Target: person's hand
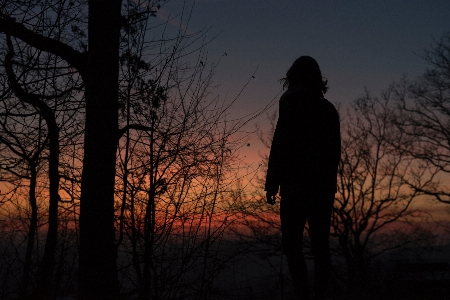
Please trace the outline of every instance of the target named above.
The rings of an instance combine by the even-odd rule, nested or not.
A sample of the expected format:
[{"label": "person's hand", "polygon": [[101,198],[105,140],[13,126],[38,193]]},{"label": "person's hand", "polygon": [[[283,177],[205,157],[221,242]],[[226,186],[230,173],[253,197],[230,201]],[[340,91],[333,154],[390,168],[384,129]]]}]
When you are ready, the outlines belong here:
[{"label": "person's hand", "polygon": [[271,205],[274,205],[276,202],[276,192],[267,192],[266,195],[267,203]]}]

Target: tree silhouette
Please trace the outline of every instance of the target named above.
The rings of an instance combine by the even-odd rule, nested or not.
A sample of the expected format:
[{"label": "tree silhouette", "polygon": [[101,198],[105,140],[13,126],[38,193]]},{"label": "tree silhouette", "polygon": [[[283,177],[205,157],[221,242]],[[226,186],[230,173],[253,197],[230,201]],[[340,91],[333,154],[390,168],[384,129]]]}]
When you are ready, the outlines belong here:
[{"label": "tree silhouette", "polygon": [[[58,226],[59,186],[60,140],[60,127],[66,127],[63,140],[67,141],[67,135],[71,135],[73,130],[67,124],[73,121],[73,112],[78,108],[77,101],[73,101],[71,94],[80,87],[71,79],[71,72],[66,73],[55,57],[16,41],[14,44],[11,36],[6,35],[4,66],[5,85],[7,93],[3,94],[2,103],[4,110],[2,114],[3,130],[3,143],[14,153],[22,153],[21,157],[28,162],[30,170],[30,200],[31,214],[28,241],[28,246],[24,266],[23,287],[21,291],[24,298],[30,297],[28,284],[31,270],[31,259],[38,220],[37,216],[36,189],[38,178],[38,169],[47,168],[48,186],[48,217],[46,241],[42,259],[39,264],[38,273],[38,282],[35,286],[34,298],[47,298],[50,291],[53,275],[57,245]],[[28,153],[30,147],[37,147],[40,151]],[[34,134],[25,134],[34,130],[38,135],[36,139]],[[23,147],[24,136],[27,141],[28,145]],[[14,172],[15,167],[11,167],[7,171]],[[20,151],[14,151],[18,146]],[[60,81],[64,77],[70,77]],[[45,167],[41,163],[45,161]],[[22,55],[26,51],[26,56]]]},{"label": "tree silhouette", "polygon": [[[119,292],[116,263],[117,255],[114,238],[114,191],[115,163],[118,127],[119,54],[121,30],[124,20],[121,14],[122,0],[109,1],[67,2],[63,1],[30,3],[18,1],[4,1],[0,15],[0,32],[17,39],[33,48],[53,54],[64,60],[81,75],[84,86],[85,115],[83,168],[81,190],[79,268],[79,299],[116,299]],[[70,34],[68,26],[71,25],[72,32],[81,33],[80,25],[87,22],[87,42],[75,45],[77,34]]]},{"label": "tree silhouette", "polygon": [[[412,225],[422,216],[423,211],[412,206],[413,201],[418,197],[419,193],[409,187],[406,181],[415,171],[415,165],[408,152],[413,146],[411,138],[400,131],[393,125],[396,116],[390,93],[384,93],[380,98],[372,96],[366,91],[365,95],[352,103],[352,108],[349,112],[347,118],[341,122],[342,150],[341,160],[338,171],[338,185],[333,214],[331,236],[336,238],[338,244],[337,253],[344,258],[349,282],[350,292],[356,299],[363,296],[364,286],[368,281],[366,276],[372,260],[387,251],[403,247],[417,238],[414,234],[416,228]],[[415,173],[420,178],[425,175],[419,173]]]},{"label": "tree silhouette", "polygon": [[[44,150],[46,145],[45,134],[45,128],[32,126],[41,122],[35,122],[35,120],[40,118],[36,112],[29,112],[28,117],[23,116],[26,114],[18,114],[11,112],[2,100],[2,109],[0,137],[1,173],[0,177],[2,182],[11,185],[10,189],[5,190],[5,185],[2,189],[2,198],[10,194],[19,195],[20,181],[24,179],[29,181],[28,190],[28,204],[31,210],[30,215],[27,235],[25,255],[23,259],[23,274],[21,279],[22,295],[24,296],[30,294],[30,278],[33,264],[32,259],[36,233],[38,226],[38,206],[36,193],[38,182],[38,171],[42,164]],[[24,126],[19,128],[10,125],[12,124],[23,124]],[[4,203],[11,203],[11,197],[10,199]],[[26,130],[30,128],[32,132]],[[15,120],[12,123],[10,119]]]},{"label": "tree silhouette", "polygon": [[[211,96],[212,76],[216,65],[209,62],[204,46],[207,42],[202,33],[191,35],[181,28],[170,38],[165,37],[165,28],[158,31],[157,37],[148,37],[147,32],[158,27],[148,19],[157,12],[159,5],[144,1],[54,1],[6,1],[0,12],[0,28],[7,90],[3,96],[30,125],[30,129],[37,127],[37,115],[48,138],[43,147],[45,162],[52,162],[53,178],[40,196],[44,198],[47,187],[56,192],[50,202],[56,209],[54,221],[59,238],[45,243],[45,249],[53,249],[52,256],[45,255],[36,277],[33,298],[44,299],[67,293],[58,283],[73,278],[74,271],[78,273],[78,299],[117,299],[121,297],[120,288],[142,299],[170,299],[192,295],[206,297],[212,293],[214,277],[230,255],[221,257],[219,246],[228,225],[229,210],[222,204],[235,177],[229,177],[245,135],[234,138],[249,119],[227,120],[228,110],[236,99],[230,101]],[[79,254],[78,270],[71,269],[64,275],[65,259],[75,260]],[[68,247],[79,243],[78,253],[67,255]],[[4,119],[6,126],[17,126],[18,119]],[[115,262],[120,253],[120,273]],[[20,247],[11,242],[11,246],[19,253]],[[29,142],[36,148],[37,138]],[[24,298],[30,296],[28,291],[23,291]],[[35,207],[40,213],[46,208]],[[59,252],[55,257],[55,244]],[[37,227],[42,219],[38,216]]]},{"label": "tree silhouette", "polygon": [[161,43],[160,47],[167,50],[167,57],[158,58],[163,62],[155,69],[149,59],[147,44],[138,37],[134,39],[140,46],[125,50],[121,59],[122,77],[120,119],[123,126],[120,132],[117,183],[116,187],[118,202],[118,241],[119,253],[127,253],[133,271],[124,275],[128,278],[133,278],[140,299],[163,299],[182,298],[192,294],[204,297],[212,292],[215,275],[231,254],[223,255],[219,247],[228,225],[229,210],[224,204],[230,186],[236,179],[229,175],[237,158],[237,150],[242,143],[234,137],[248,120],[247,118],[227,121],[227,112],[232,103],[211,96],[212,75],[217,65],[209,62],[203,43],[194,47],[195,58],[191,64],[181,59],[188,53],[193,53],[191,40],[183,34],[174,39]]},{"label": "tree silhouette", "polygon": [[431,196],[438,201],[442,203],[450,204],[450,192],[449,187],[446,183],[446,178],[450,172],[450,129],[448,125],[450,120],[450,33],[446,33],[432,45],[430,49],[426,50],[423,58],[428,64],[430,68],[421,76],[414,80],[403,79],[391,86],[391,92],[395,97],[399,111],[395,124],[402,132],[413,140],[414,144],[408,153],[421,162],[421,170],[427,173],[426,182],[413,177],[407,183],[419,193]]}]

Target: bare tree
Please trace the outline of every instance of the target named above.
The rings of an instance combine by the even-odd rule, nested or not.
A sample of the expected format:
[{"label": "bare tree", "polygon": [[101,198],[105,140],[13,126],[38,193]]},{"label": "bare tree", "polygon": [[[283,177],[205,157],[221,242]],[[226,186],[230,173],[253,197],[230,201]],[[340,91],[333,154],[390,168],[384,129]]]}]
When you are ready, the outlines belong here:
[{"label": "bare tree", "polygon": [[414,220],[418,220],[421,216],[422,211],[412,206],[413,201],[418,197],[419,193],[407,184],[412,175],[421,178],[424,173],[416,173],[417,169],[409,153],[413,146],[411,138],[400,131],[393,124],[396,116],[390,93],[383,93],[381,98],[375,97],[366,92],[364,96],[354,102],[346,120],[341,122],[342,150],[341,160],[338,171],[338,190],[335,201],[331,235],[336,238],[338,244],[337,253],[345,259],[350,288],[362,289],[371,260],[387,251],[402,247],[414,240]]},{"label": "bare tree", "polygon": [[[12,37],[33,48],[52,54],[67,62],[71,69],[76,70],[83,80],[85,108],[84,149],[81,191],[80,232],[79,293],[80,299],[115,299],[119,293],[119,284],[117,276],[116,259],[117,254],[114,237],[114,189],[116,150],[118,130],[119,86],[119,59],[121,30],[128,20],[121,15],[122,1],[96,1],[4,1],[1,6],[0,19],[0,32]],[[145,3],[142,12],[148,15],[154,6],[150,3]]]},{"label": "bare tree", "polygon": [[[116,260],[118,254],[123,289],[142,298],[170,299],[187,296],[205,298],[212,294],[214,277],[227,258],[221,256],[220,244],[227,228],[231,212],[225,204],[231,186],[236,179],[235,161],[246,134],[238,133],[250,118],[227,121],[228,110],[235,100],[225,101],[211,94],[212,76],[216,65],[208,62],[203,33],[190,35],[182,27],[170,39],[164,35],[166,28],[160,28],[161,35],[147,36],[148,31],[157,28],[148,19],[159,10],[159,5],[148,1],[59,1],[4,1],[0,14],[0,32],[4,34],[3,45],[4,65],[8,79],[8,93],[14,92],[11,98],[19,114],[24,114],[23,105],[40,116],[47,134],[45,159],[54,176],[49,176],[50,201],[54,227],[61,238],[58,244],[56,238],[45,243],[44,258],[41,265],[50,260],[51,268],[41,268],[36,285],[35,298],[53,298],[56,292],[49,293],[49,283],[60,279],[61,270],[55,270],[55,253],[57,244],[61,262],[67,255],[68,247],[78,242],[76,232],[79,228],[79,299],[116,299],[121,296]],[[17,122],[9,120],[8,126]]]},{"label": "bare tree", "polygon": [[[4,93],[2,100],[2,105],[4,109],[2,115],[2,124],[3,130],[2,141],[13,154],[28,162],[30,177],[30,189],[29,202],[31,209],[28,243],[24,266],[24,273],[21,293],[24,298],[29,298],[28,292],[30,284],[29,279],[31,268],[31,258],[36,230],[38,221],[37,217],[36,188],[38,177],[37,169],[46,169],[48,185],[48,209],[47,235],[43,255],[39,265],[37,278],[38,282],[35,286],[34,297],[39,298],[46,298],[50,290],[55,266],[55,256],[57,249],[59,193],[60,140],[67,140],[66,133],[73,136],[73,128],[67,125],[73,122],[73,115],[79,108],[79,101],[74,100],[71,93],[79,89],[79,85],[73,79],[73,71],[66,72],[67,68],[54,56],[47,54],[16,41],[14,46],[13,40],[7,34],[6,41],[6,53],[3,65],[6,79],[5,89],[11,93]],[[17,166],[8,166],[8,172],[18,174]],[[66,128],[62,139],[60,136],[60,127]],[[34,147],[41,150],[27,153]],[[25,137],[27,146],[23,143]]]},{"label": "bare tree", "polygon": [[[8,107],[2,106],[4,112],[1,119],[0,141],[1,149],[0,153],[2,162],[0,167],[1,171],[0,178],[3,184],[2,190],[4,197],[8,195],[20,195],[19,188],[21,190],[22,180],[28,181],[28,203],[22,203],[22,205],[28,204],[31,210],[26,238],[26,245],[25,255],[23,259],[23,274],[21,280],[21,291],[24,296],[29,294],[30,278],[33,263],[32,259],[35,242],[35,238],[38,226],[38,207],[37,198],[38,172],[42,164],[44,147],[46,146],[45,135],[45,131],[41,126],[36,128],[32,125],[40,124],[34,120],[41,118],[31,111],[28,119],[20,114],[16,115],[12,113],[8,112]],[[13,199],[8,197],[9,201],[5,201],[6,206],[10,206]],[[18,123],[24,126],[10,126]],[[13,118],[15,122],[8,120]]]},{"label": "bare tree", "polygon": [[[123,57],[123,78],[121,119],[123,123],[122,136],[119,142],[118,177],[116,188],[118,202],[118,246],[121,254],[127,255],[133,271],[124,272],[123,276],[134,283],[140,299],[168,299],[189,297],[208,298],[213,289],[214,276],[229,256],[223,256],[219,247],[230,219],[230,210],[225,206],[228,190],[236,179],[231,176],[237,157],[238,149],[245,139],[245,135],[238,135],[242,127],[248,122],[248,118],[227,121],[227,112],[234,101],[223,101],[211,93],[212,76],[217,64],[209,62],[203,43],[199,38],[203,34],[188,36],[184,32],[175,39],[159,43],[167,56],[158,58],[165,63],[155,69],[145,53],[149,50],[146,42],[141,42],[141,48],[128,49]],[[186,61],[186,56],[195,57]],[[201,41],[198,46],[193,41]]]},{"label": "bare tree", "polygon": [[430,49],[425,51],[423,58],[429,65],[429,69],[421,76],[414,80],[409,80],[405,78],[391,86],[391,93],[395,96],[399,110],[395,125],[405,134],[411,138],[414,144],[408,153],[413,157],[419,160],[423,171],[427,173],[426,183],[415,178],[408,179],[408,184],[419,193],[431,196],[438,201],[442,203],[450,204],[450,188],[447,183],[450,172],[450,45],[450,33],[446,33],[432,45]]}]

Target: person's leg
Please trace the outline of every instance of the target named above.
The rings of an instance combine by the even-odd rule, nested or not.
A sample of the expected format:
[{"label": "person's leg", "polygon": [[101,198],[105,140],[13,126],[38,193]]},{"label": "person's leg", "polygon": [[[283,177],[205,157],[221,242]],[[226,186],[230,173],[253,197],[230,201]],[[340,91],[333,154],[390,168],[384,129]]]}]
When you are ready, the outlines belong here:
[{"label": "person's leg", "polygon": [[316,196],[316,204],[308,216],[308,222],[311,240],[311,248],[314,259],[314,283],[313,287],[315,299],[323,299],[327,293],[329,288],[329,277],[331,269],[331,259],[329,243],[329,239],[331,220],[332,207],[333,207],[334,194],[332,195],[320,195]]},{"label": "person's leg", "polygon": [[295,290],[295,294],[298,299],[306,300],[310,299],[310,294],[308,282],[308,271],[302,249],[303,239],[303,232],[306,220],[306,216],[300,205],[298,205],[300,199],[295,195],[283,194],[281,202],[280,213],[281,220],[282,240],[283,251],[286,256],[290,273],[292,278]]}]

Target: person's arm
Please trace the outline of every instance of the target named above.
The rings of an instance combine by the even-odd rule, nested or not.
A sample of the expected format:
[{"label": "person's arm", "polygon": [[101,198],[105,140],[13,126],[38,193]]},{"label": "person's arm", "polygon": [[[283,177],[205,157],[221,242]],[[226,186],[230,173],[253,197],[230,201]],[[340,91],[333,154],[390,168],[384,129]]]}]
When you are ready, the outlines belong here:
[{"label": "person's arm", "polygon": [[[330,147],[331,153],[330,153],[332,160],[331,159],[333,173],[332,175],[336,181],[337,171],[337,170],[339,166],[341,155],[341,145],[340,126],[340,122],[339,115],[335,108],[333,110],[333,115],[332,121],[333,119],[331,130],[331,135],[330,137],[331,143]],[[334,188],[334,192],[336,193],[337,191],[337,187],[335,183]]]},{"label": "person's arm", "polygon": [[280,182],[280,175],[282,162],[281,161],[282,157],[283,145],[283,134],[285,130],[284,125],[284,108],[283,102],[281,99],[280,102],[279,117],[275,129],[269,156],[265,187],[267,204],[268,203],[272,205],[275,204],[276,194],[278,193]]},{"label": "person's arm", "polygon": [[334,113],[334,119],[333,134],[333,138],[334,160],[336,168],[339,164],[341,155],[341,145],[340,126],[339,113],[335,110]]}]

